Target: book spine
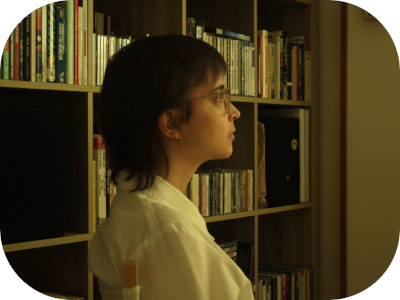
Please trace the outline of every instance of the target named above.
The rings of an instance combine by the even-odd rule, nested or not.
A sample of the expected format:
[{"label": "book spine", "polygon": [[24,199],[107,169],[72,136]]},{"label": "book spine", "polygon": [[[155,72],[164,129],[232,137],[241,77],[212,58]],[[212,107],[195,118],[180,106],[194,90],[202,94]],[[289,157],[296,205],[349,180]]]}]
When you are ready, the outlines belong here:
[{"label": "book spine", "polygon": [[19,25],[19,37],[20,41],[19,58],[19,72],[20,70],[19,76],[19,80],[24,80],[24,39],[24,35],[25,29],[24,31],[25,24],[24,19]]},{"label": "book spine", "polygon": [[104,141],[101,136],[95,136],[93,141],[94,151],[94,158],[96,162],[97,178],[97,189],[96,194],[97,200],[96,205],[97,203],[97,226],[100,226],[105,220],[107,216],[107,206],[106,183],[106,151]]},{"label": "book spine", "polygon": [[196,22],[195,18],[187,17],[186,22],[186,35],[190,37],[196,37]]},{"label": "book spine", "polygon": [[9,75],[9,79],[13,80],[14,78],[14,31],[12,31],[8,39],[9,39],[9,60],[8,60],[10,65],[9,69],[10,69]]},{"label": "book spine", "polygon": [[44,4],[41,9],[42,9],[42,28],[41,43],[42,47],[41,56],[42,68],[41,66],[42,73],[42,77],[41,75],[42,82],[47,82],[47,24],[48,14],[47,10],[48,6]]},{"label": "book spine", "polygon": [[31,52],[30,56],[31,62],[31,66],[30,71],[31,69],[30,77],[30,81],[35,82],[36,80],[36,11],[33,11],[31,14]]},{"label": "book spine", "polygon": [[59,83],[65,83],[65,71],[66,67],[65,60],[65,8],[61,6],[56,6],[56,32],[55,36],[56,54],[56,82]]},{"label": "book spine", "polygon": [[54,3],[50,3],[47,8],[48,12],[48,27],[47,46],[48,50],[47,57],[47,76],[48,82],[55,82],[55,48],[55,7]]},{"label": "book spine", "polygon": [[79,0],[74,0],[74,84],[79,84],[79,8],[78,4]]},{"label": "book spine", "polygon": [[95,87],[97,84],[97,34],[95,33],[94,32],[92,36],[93,40],[93,44],[92,60],[92,82]]},{"label": "book spine", "polygon": [[311,101],[311,51],[305,51],[304,54],[304,100],[307,101]]},{"label": "book spine", "polygon": [[9,79],[12,80],[13,80],[14,76],[14,30],[9,37]]},{"label": "book spine", "polygon": [[36,11],[36,81],[38,82],[42,82],[42,8],[38,8]]},{"label": "book spine", "polygon": [[88,0],[83,0],[82,26],[83,28],[83,55],[82,68],[83,72],[82,77],[83,85],[87,85],[88,83],[88,31]]},{"label": "book spine", "polygon": [[81,85],[83,84],[83,77],[82,79],[83,73],[83,11],[81,6],[79,6],[78,9],[78,84]]},{"label": "book spine", "polygon": [[4,58],[3,54],[2,56],[1,54],[0,67],[0,79],[4,79],[3,76],[4,59]]},{"label": "book spine", "polygon": [[20,73],[19,68],[19,64],[20,56],[19,58],[20,52],[20,38],[19,34],[20,32],[19,23],[14,30],[14,78],[12,79],[17,80],[18,80],[21,78],[19,77]]},{"label": "book spine", "polygon": [[8,80],[9,78],[9,47],[10,39],[7,39],[4,49],[3,54],[3,64],[2,62],[3,68],[3,78],[4,80]]},{"label": "book spine", "polygon": [[66,32],[67,36],[66,47],[66,75],[67,79],[66,80],[68,84],[74,84],[74,0],[68,0],[67,3],[67,11]]},{"label": "book spine", "polygon": [[24,55],[24,80],[26,81],[30,81],[31,69],[31,17],[31,13],[24,18],[24,49],[23,47]]}]

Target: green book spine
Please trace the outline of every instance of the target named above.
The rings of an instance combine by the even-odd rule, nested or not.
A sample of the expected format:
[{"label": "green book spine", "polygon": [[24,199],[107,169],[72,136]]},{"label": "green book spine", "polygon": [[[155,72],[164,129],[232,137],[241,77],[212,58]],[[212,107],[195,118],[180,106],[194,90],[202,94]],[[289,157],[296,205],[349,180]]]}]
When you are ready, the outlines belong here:
[{"label": "green book spine", "polygon": [[8,39],[5,46],[3,54],[3,64],[2,62],[3,68],[3,79],[8,80],[9,78],[9,39]]}]

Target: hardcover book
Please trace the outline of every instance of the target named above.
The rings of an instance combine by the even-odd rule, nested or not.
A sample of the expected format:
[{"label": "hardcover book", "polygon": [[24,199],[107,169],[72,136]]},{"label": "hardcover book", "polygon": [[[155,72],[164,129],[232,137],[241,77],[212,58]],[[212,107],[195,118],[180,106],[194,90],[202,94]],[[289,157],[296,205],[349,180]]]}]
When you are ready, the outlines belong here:
[{"label": "hardcover book", "polygon": [[56,7],[56,23],[55,30],[56,28],[55,37],[56,55],[55,59],[56,65],[56,82],[61,83],[65,83],[66,64],[65,36],[65,8],[60,6]]}]

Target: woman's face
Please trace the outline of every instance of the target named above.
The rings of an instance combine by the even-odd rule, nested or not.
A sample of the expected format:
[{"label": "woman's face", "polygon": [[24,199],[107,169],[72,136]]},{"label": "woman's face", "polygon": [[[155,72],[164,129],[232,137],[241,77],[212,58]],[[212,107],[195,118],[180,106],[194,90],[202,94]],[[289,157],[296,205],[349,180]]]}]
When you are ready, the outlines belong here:
[{"label": "woman's face", "polygon": [[180,125],[180,129],[184,146],[192,153],[195,160],[200,159],[199,163],[215,159],[224,159],[230,157],[233,151],[232,143],[235,138],[235,128],[234,121],[240,117],[240,112],[232,103],[228,114],[226,111],[224,101],[218,101],[216,96],[208,96],[214,94],[221,92],[225,89],[225,77],[221,76],[214,84],[207,84],[201,85],[194,89],[191,95],[192,101],[192,111],[190,119],[186,122]]}]

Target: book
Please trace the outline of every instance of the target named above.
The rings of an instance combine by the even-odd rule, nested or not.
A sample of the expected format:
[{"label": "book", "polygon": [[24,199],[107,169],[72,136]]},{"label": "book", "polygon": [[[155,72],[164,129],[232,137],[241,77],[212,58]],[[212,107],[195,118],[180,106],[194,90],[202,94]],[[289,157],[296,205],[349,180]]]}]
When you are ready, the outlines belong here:
[{"label": "book", "polygon": [[30,81],[35,82],[36,80],[36,32],[36,10],[32,12],[31,13],[31,40],[30,59],[31,59],[30,68],[31,73],[30,74]]},{"label": "book", "polygon": [[67,9],[66,34],[66,83],[70,84],[74,84],[74,0],[67,0]]},{"label": "book", "polygon": [[56,55],[55,60],[55,72],[56,70],[55,78],[55,82],[60,83],[65,83],[66,64],[65,49],[65,8],[62,6],[58,6],[56,7],[55,30],[55,51]]},{"label": "book", "polygon": [[10,35],[8,41],[9,39],[9,79],[12,80],[13,80],[14,76],[14,31],[12,31],[12,32]]},{"label": "book", "polygon": [[97,181],[96,188],[95,198],[96,204],[97,226],[99,226],[106,220],[107,216],[107,201],[106,164],[106,150],[104,140],[102,136],[98,135],[94,135],[93,142],[93,155],[96,166]]},{"label": "book", "polygon": [[18,23],[16,27],[14,30],[14,75],[13,79],[15,80],[19,80],[20,78],[19,64],[20,56],[19,58],[20,52],[20,38],[19,34],[20,34],[19,24]]},{"label": "book", "polygon": [[79,84],[79,0],[74,0],[74,51],[74,84]]},{"label": "book", "polygon": [[25,45],[24,36],[25,28],[24,30],[25,24],[24,19],[23,21],[19,23],[19,37],[20,41],[19,58],[19,69],[20,73],[19,76],[19,80],[24,80],[24,49]]},{"label": "book", "polygon": [[[3,71],[4,59],[3,55],[1,55],[0,68],[0,79],[4,79],[3,76]],[[4,50],[3,51],[4,53]]]},{"label": "book", "polygon": [[196,22],[195,18],[187,17],[186,22],[186,35],[190,37],[196,37]]},{"label": "book", "polygon": [[47,30],[47,81],[50,82],[55,82],[56,80],[55,55],[56,57],[55,42],[55,12],[56,14],[54,2],[47,5],[48,18],[47,25],[48,25]]},{"label": "book", "polygon": [[42,82],[42,22],[42,8],[38,8],[36,11],[36,81],[38,82]]},{"label": "book", "polygon": [[223,29],[214,27],[216,28],[205,28],[204,31],[210,33],[219,35],[224,36],[230,38],[237,39],[245,41],[250,41],[251,39],[252,38],[248,35],[247,35],[240,33],[235,32],[228,30]]},{"label": "book", "polygon": [[311,70],[311,51],[305,51],[304,54],[304,100],[307,101],[311,101],[311,75],[312,77]]},{"label": "book", "polygon": [[82,71],[82,84],[87,86],[88,82],[88,0],[82,0],[82,19],[83,43],[82,48],[83,46]]},{"label": "book", "polygon": [[79,6],[78,9],[78,84],[81,85],[83,84],[83,11],[81,6]]},{"label": "book", "polygon": [[291,50],[291,65],[292,87],[292,100],[296,100],[303,101],[304,99],[304,65],[303,67],[304,62],[305,40],[305,36],[297,36],[288,38],[289,47]]},{"label": "book", "polygon": [[41,45],[42,49],[41,53],[41,57],[42,67],[41,65],[42,77],[41,75],[42,82],[47,82],[47,15],[48,17],[47,9],[47,5],[45,5],[41,7],[42,13],[42,26]]},{"label": "book", "polygon": [[31,71],[31,14],[28,14],[23,20],[24,25],[23,27],[24,31],[23,38],[24,43],[23,52],[23,80],[28,81],[30,81]]},{"label": "book", "polygon": [[10,39],[7,39],[4,49],[2,59],[3,59],[2,63],[3,69],[3,79],[8,80],[9,78],[9,47]]},{"label": "book", "polygon": [[269,66],[269,49],[268,45],[269,43],[268,34],[268,30],[258,30],[257,37],[258,35],[259,55],[259,97],[264,98],[268,98],[269,92],[268,88],[269,88],[268,82]]}]

